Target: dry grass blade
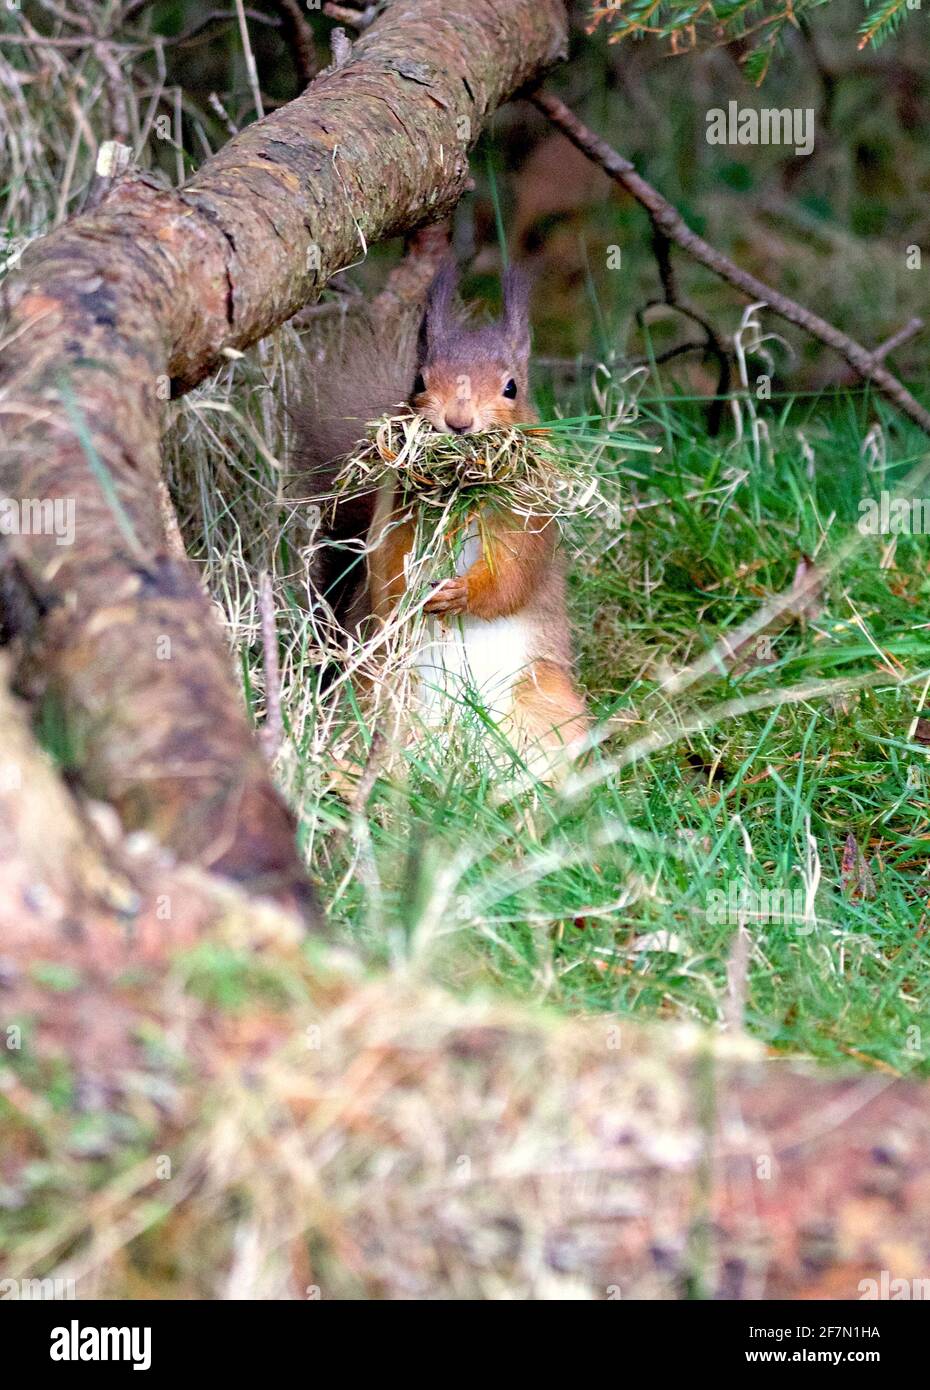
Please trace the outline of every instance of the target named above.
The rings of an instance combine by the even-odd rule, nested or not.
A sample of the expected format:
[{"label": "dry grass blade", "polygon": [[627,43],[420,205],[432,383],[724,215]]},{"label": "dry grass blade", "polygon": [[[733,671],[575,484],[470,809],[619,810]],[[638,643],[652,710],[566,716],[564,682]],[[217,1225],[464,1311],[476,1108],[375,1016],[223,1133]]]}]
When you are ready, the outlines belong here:
[{"label": "dry grass blade", "polygon": [[368,441],[346,460],[336,480],[334,498],[370,492],[393,478],[407,498],[416,501],[424,510],[443,513],[452,522],[486,504],[505,508],[520,516],[566,516],[597,508],[597,479],[579,451],[571,454],[544,429],[494,429],[467,436],[437,433],[421,415],[407,411],[383,419],[372,426]]}]

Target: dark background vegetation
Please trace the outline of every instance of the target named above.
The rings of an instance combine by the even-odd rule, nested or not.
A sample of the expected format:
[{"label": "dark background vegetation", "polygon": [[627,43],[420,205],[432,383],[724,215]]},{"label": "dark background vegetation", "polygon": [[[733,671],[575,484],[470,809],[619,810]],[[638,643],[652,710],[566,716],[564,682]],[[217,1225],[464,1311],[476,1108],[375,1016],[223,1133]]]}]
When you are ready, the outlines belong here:
[{"label": "dark background vegetation", "polygon": [[[747,79],[745,40],[673,55],[670,42],[647,35],[609,44],[607,26],[585,34],[588,6],[575,2],[572,61],[552,79],[574,107],[680,209],[693,227],[749,269],[867,343],[881,341],[911,315],[930,311],[927,273],[905,268],[905,248],[928,243],[930,56],[925,13],[915,10],[882,47],[857,49],[857,31],[865,13],[859,0],[833,0],[787,28],[761,87]],[[502,227],[515,256],[527,261],[539,275],[535,317],[538,352],[543,358],[642,351],[633,320],[635,309],[657,292],[647,218],[523,102],[501,111],[473,160],[476,190],[460,207],[455,224],[455,246],[472,271],[471,288],[492,294]],[[133,7],[122,33],[158,47],[135,55],[120,69],[143,111],[153,97],[181,145],[151,135],[138,157],[176,180],[180,163],[190,171],[236,127],[254,118],[254,107],[233,8],[159,0]],[[783,147],[712,147],[705,139],[706,111],[729,102],[814,109],[817,141],[809,158]],[[300,88],[283,6],[256,2],[247,10],[265,108],[291,100]],[[848,380],[848,370],[817,345],[788,333],[798,358],[778,364],[795,390]],[[734,295],[710,275],[685,265],[681,285],[724,332],[735,325]],[[75,84],[74,99],[80,107],[101,73],[92,49],[61,49]],[[81,32],[58,17],[69,10],[28,0],[23,11],[37,31],[63,37]],[[46,64],[32,80],[24,99],[39,104],[68,78]],[[318,11],[306,11],[320,66],[329,61],[328,38],[335,22]],[[691,359],[670,371],[692,388],[711,389],[715,379]],[[926,347],[917,340],[896,359],[905,379],[918,373]],[[375,283],[386,248],[375,248],[368,263],[350,276],[355,284]],[[80,207],[89,172],[85,165],[73,179],[67,210]],[[69,150],[63,143],[59,163],[48,150],[48,176],[60,175]],[[0,26],[19,33],[19,16],[0,7]],[[621,247],[622,269],[607,269],[607,247]],[[25,50],[4,46],[5,61],[19,66]],[[228,121],[211,106],[212,93],[221,99]],[[682,327],[675,323],[665,331],[668,344]]]},{"label": "dark background vegetation", "polygon": [[[866,13],[859,0],[836,0],[808,11],[798,28],[788,25],[761,87],[747,79],[745,40],[674,55],[671,42],[648,35],[610,43],[606,25],[585,34],[588,6],[575,1],[572,60],[551,81],[575,108],[681,210],[691,225],[748,269],[821,313],[860,341],[878,343],[912,315],[930,312],[927,272],[906,269],[905,248],[928,243],[930,160],[925,134],[930,116],[930,54],[924,12],[915,10],[883,46],[859,50],[857,31]],[[455,246],[473,274],[469,288],[493,295],[502,228],[514,255],[530,264],[538,276],[535,317],[537,350],[542,358],[644,351],[635,331],[634,310],[657,292],[647,217],[522,102],[500,112],[472,162],[477,187],[455,217]],[[121,34],[138,47],[119,68],[142,113],[155,98],[158,116],[170,118],[171,139],[150,135],[138,157],[174,180],[255,115],[234,9],[198,3],[131,4]],[[809,158],[780,147],[717,147],[705,141],[706,111],[729,102],[814,109],[817,141]],[[300,89],[285,6],[267,2],[249,5],[248,18],[265,110],[292,99]],[[69,74],[45,62],[31,78],[23,100],[54,105],[56,88],[73,80],[72,105],[83,106],[102,73],[92,48],[61,48]],[[850,380],[849,370],[823,349],[788,332],[797,357],[777,364],[793,390]],[[738,323],[732,292],[708,274],[685,264],[681,269],[682,287],[724,332]],[[101,16],[101,6],[68,8],[27,0],[23,12],[36,31],[60,37],[82,33],[60,16]],[[716,377],[692,357],[668,370],[687,389],[713,389]],[[335,23],[319,11],[306,11],[320,66],[329,61],[328,40]],[[904,348],[895,362],[906,380],[918,373],[926,350],[920,339]],[[368,262],[349,277],[362,286],[377,282],[380,262],[397,248],[375,248]],[[81,150],[66,209],[80,207],[90,172]],[[46,151],[47,178],[58,181],[71,148],[65,139]],[[680,322],[656,329],[658,347],[682,340]],[[19,16],[0,7],[0,27],[19,34]],[[27,49],[3,46],[5,62],[21,67]],[[621,248],[621,269],[607,267],[607,247]],[[215,93],[227,115],[210,103]]]}]

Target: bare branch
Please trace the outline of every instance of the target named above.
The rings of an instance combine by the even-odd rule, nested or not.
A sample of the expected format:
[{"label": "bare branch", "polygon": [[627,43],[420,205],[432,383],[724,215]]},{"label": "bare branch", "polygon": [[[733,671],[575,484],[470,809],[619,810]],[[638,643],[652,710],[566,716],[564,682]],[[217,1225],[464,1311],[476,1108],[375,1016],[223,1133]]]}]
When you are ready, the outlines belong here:
[{"label": "bare branch", "polygon": [[[724,343],[711,323],[682,297],[671,260],[671,241],[653,221],[653,248],[664,295],[662,301],[651,301],[638,311],[636,317],[641,330],[645,327],[645,313],[657,304],[663,304],[681,314],[702,329],[705,335],[704,352],[716,360],[718,369],[717,389],[707,409],[707,431],[713,438],[719,433],[724,407],[724,399],[729,390],[731,377],[730,361]],[[666,361],[692,350],[691,345],[687,344],[662,354],[656,361]]]},{"label": "bare branch", "polygon": [[874,350],[872,356],[874,363],[880,363],[889,355],[921,332],[924,327],[924,321],[920,318],[915,316]]},{"label": "bare branch", "polygon": [[313,34],[298,0],[271,0],[280,16],[283,40],[292,57],[300,89],[304,89],[317,73],[318,65]]},{"label": "bare branch", "polygon": [[358,32],[362,32],[369,27],[384,7],[384,0],[379,3],[371,3],[358,8],[351,7],[335,3],[326,3],[323,8],[324,14],[328,17],[354,28]]}]

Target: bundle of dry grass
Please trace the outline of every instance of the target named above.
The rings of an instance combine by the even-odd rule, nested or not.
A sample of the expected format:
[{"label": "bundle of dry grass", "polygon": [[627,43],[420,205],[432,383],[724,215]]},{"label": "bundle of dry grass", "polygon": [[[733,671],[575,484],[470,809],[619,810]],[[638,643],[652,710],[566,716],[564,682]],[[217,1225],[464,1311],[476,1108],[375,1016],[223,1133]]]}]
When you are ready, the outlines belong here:
[{"label": "bundle of dry grass", "polygon": [[393,478],[411,501],[416,501],[426,513],[438,514],[451,523],[487,504],[505,508],[521,516],[569,516],[594,507],[597,499],[597,478],[580,451],[573,456],[565,449],[563,439],[544,428],[498,428],[467,436],[437,433],[425,418],[408,409],[372,424],[367,441],[346,459],[335,481],[334,500],[373,491]]}]

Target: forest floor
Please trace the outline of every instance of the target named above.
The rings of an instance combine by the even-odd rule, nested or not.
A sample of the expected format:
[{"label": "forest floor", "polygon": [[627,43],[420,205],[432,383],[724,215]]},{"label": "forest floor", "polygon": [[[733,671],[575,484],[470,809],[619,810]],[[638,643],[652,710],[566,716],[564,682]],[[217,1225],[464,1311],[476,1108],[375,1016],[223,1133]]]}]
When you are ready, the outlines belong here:
[{"label": "forest floor", "polygon": [[[542,1001],[573,1014],[689,1018],[717,1026],[739,1013],[750,1033],[775,1050],[905,1073],[927,1069],[921,1035],[930,997],[930,958],[927,951],[928,725],[920,721],[930,677],[928,541],[924,534],[868,534],[860,525],[864,498],[921,498],[930,491],[924,439],[864,393],[748,400],[709,438],[703,404],[653,395],[642,380],[636,425],[622,415],[632,386],[615,370],[560,401],[562,415],[590,416],[583,433],[604,506],[565,527],[581,680],[603,737],[584,769],[560,790],[538,784],[517,791],[498,758],[495,772],[473,757],[470,740],[425,735],[372,789],[360,815],[331,790],[332,750],[345,728],[364,719],[344,683],[336,697],[321,687],[313,620],[307,618],[300,558],[289,543],[273,471],[243,429],[219,451],[229,465],[216,473],[218,433],[205,438],[203,399],[186,408],[199,419],[177,459],[187,479],[185,531],[238,639],[244,687],[257,725],[264,716],[262,645],[248,573],[251,555],[272,555],[281,650],[285,742],[277,763],[282,782],[301,813],[301,837],[335,934],[375,965],[426,954],[445,984]],[[242,522],[249,496],[271,521],[251,537]],[[662,452],[627,452],[611,444],[632,434]],[[482,722],[470,709],[462,726]]]}]

